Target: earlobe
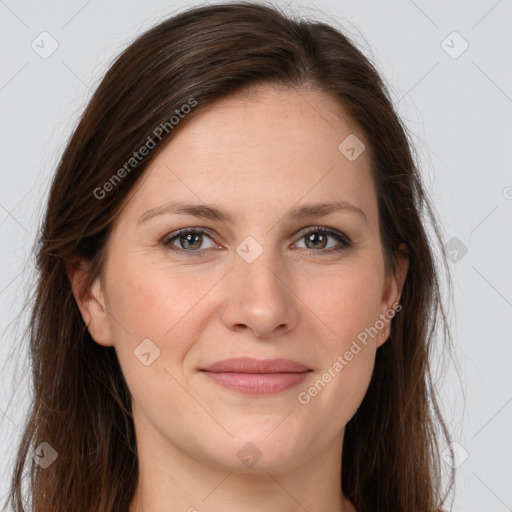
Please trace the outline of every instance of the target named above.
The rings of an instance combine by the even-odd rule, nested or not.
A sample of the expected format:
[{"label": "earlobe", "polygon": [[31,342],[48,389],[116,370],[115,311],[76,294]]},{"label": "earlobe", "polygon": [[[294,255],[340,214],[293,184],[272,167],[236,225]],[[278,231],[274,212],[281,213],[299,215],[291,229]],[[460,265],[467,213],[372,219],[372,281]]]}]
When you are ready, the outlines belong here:
[{"label": "earlobe", "polygon": [[74,297],[81,314],[84,322],[92,338],[99,344],[105,346],[113,346],[108,311],[106,310],[103,290],[100,276],[96,277],[88,289],[86,285],[90,273],[87,265],[82,260],[78,263],[72,264],[67,266],[66,270]]}]

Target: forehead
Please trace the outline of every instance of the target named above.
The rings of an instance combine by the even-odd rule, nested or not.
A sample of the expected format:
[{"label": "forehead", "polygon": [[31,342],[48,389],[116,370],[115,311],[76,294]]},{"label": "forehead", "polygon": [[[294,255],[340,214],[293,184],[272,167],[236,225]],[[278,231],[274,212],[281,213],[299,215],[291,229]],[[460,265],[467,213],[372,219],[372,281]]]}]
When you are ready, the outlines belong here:
[{"label": "forehead", "polygon": [[[142,180],[127,208],[132,214],[175,200],[222,204],[242,220],[255,211],[280,213],[300,203],[345,200],[363,209],[371,222],[376,214],[376,199],[370,169],[369,148],[364,136],[335,100],[322,92],[306,89],[260,87],[215,102],[205,107],[185,123],[146,170]],[[354,160],[350,160],[340,149],[340,144],[349,137],[357,137],[367,148]]]}]

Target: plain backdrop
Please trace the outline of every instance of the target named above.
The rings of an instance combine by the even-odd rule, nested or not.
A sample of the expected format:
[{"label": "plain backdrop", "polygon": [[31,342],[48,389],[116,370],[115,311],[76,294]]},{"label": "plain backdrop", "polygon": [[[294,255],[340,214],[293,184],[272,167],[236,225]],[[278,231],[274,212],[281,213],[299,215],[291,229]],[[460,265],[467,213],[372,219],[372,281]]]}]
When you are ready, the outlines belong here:
[{"label": "plain backdrop", "polygon": [[[512,318],[512,128],[512,0],[459,1],[395,0],[390,1],[316,0],[312,2],[275,2],[295,13],[317,18],[337,26],[362,47],[386,80],[399,114],[413,136],[424,181],[442,223],[443,243],[450,258],[449,267],[455,284],[448,308],[456,359],[439,367],[439,387],[457,455],[455,461],[442,461],[457,466],[457,480],[453,511],[512,511],[512,338],[510,325]],[[0,500],[6,494],[15,451],[28,405],[30,369],[25,355],[14,368],[15,349],[26,346],[20,337],[27,317],[16,318],[35,275],[31,253],[48,191],[49,181],[67,140],[87,102],[114,57],[138,35],[162,19],[198,2],[152,0],[140,1],[58,0],[37,1],[0,0],[0,147],[1,151],[0,212],[0,363],[5,370],[0,378]]]}]

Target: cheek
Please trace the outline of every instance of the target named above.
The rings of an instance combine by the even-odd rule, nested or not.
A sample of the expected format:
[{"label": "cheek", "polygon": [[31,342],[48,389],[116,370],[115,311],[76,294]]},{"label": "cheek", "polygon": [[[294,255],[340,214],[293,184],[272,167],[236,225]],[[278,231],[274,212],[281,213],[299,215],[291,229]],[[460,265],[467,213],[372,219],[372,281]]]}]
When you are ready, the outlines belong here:
[{"label": "cheek", "polygon": [[318,415],[331,411],[333,424],[338,426],[346,423],[358,408],[367,390],[373,372],[376,349],[376,342],[380,332],[373,327],[379,318],[382,289],[381,278],[378,267],[365,264],[348,266],[335,274],[331,273],[325,281],[325,287],[316,289],[316,293],[308,296],[308,303],[313,304],[316,316],[322,320],[324,336],[321,341],[327,355],[324,366],[319,373],[319,380],[309,395]]},{"label": "cheek", "polygon": [[112,313],[110,323],[118,356],[124,368],[128,371],[134,364],[138,367],[140,363],[134,356],[134,351],[145,340],[149,339],[161,353],[155,361],[155,365],[164,368],[178,366],[186,354],[201,328],[200,319],[194,313],[200,310],[200,299],[213,284],[202,282],[188,274],[184,276],[174,270],[162,269],[156,266],[137,264],[135,259],[117,265],[111,269],[109,276],[109,301]]},{"label": "cheek", "polygon": [[379,334],[371,329],[378,317],[378,301],[375,297],[375,288],[371,294],[369,287],[360,287],[360,279],[355,289],[345,289],[327,301],[323,310],[318,306],[322,322],[329,327],[321,341],[326,356],[315,380],[302,396],[300,403],[307,403],[312,417],[319,421],[329,425],[330,432],[334,435],[337,430],[348,422],[360,405],[367,391],[374,367],[376,351],[376,341]]},{"label": "cheek", "polygon": [[305,303],[310,307],[326,328],[326,340],[329,344],[331,353],[345,351],[348,344],[366,330],[374,326],[379,317],[382,294],[382,284],[378,270],[364,265],[354,265],[335,273],[331,272],[325,276],[316,281],[318,285],[312,290],[310,286],[302,292],[302,296],[306,297]]}]

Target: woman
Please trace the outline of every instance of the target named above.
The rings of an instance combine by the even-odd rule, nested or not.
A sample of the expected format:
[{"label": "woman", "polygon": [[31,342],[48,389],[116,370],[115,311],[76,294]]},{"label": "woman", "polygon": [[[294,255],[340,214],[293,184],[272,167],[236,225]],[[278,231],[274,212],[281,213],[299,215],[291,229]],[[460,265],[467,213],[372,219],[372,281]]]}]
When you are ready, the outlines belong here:
[{"label": "woman", "polygon": [[439,451],[450,443],[430,378],[432,336],[440,312],[447,327],[431,245],[422,218],[424,207],[439,232],[413,159],[408,139],[379,75],[364,55],[339,30],[319,22],[293,20],[273,8],[253,3],[233,2],[195,8],[168,19],[141,36],[118,57],[95,92],[64,152],[52,184],[37,256],[39,275],[31,325],[34,401],[19,450],[9,501],[16,510],[25,510],[21,487],[24,467],[31,462],[30,495],[34,511],[192,511],[267,510],[432,512],[443,505]]}]

